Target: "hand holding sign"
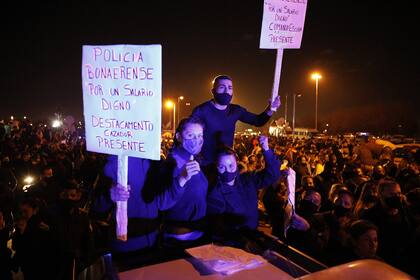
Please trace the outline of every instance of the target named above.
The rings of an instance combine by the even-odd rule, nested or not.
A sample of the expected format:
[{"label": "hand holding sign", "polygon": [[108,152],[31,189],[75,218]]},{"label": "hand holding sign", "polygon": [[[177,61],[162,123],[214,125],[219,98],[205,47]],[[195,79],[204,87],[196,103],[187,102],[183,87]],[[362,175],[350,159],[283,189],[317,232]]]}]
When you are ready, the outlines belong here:
[{"label": "hand holding sign", "polygon": [[270,111],[267,113],[271,116],[273,112],[278,111],[276,110],[280,107],[281,103],[280,97],[277,94],[269,103],[270,107]]},{"label": "hand holding sign", "polygon": [[122,201],[126,201],[129,199],[130,195],[130,185],[127,185],[127,188],[126,188],[120,184],[116,183],[110,190],[110,196],[112,201],[115,202]]},{"label": "hand holding sign", "polygon": [[[117,239],[124,241],[127,241],[127,227],[128,223],[127,212],[127,201],[116,201],[117,210],[116,208],[117,235]],[[118,156],[118,169],[117,176],[118,184],[126,191],[128,191],[127,177],[128,173],[128,156]]]}]

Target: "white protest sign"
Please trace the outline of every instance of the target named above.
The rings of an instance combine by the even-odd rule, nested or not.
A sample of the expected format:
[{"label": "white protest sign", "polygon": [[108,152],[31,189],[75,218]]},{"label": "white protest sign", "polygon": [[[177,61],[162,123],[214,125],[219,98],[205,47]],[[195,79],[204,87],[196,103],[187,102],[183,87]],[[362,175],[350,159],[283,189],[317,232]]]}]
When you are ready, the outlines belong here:
[{"label": "white protest sign", "polygon": [[287,174],[288,196],[288,201],[285,208],[284,217],[284,236],[287,237],[287,231],[291,224],[293,215],[294,215],[295,211],[295,191],[296,177],[296,173],[290,166],[287,170]]},{"label": "white protest sign", "polygon": [[307,0],[264,0],[263,17],[260,40],[260,49],[277,49],[275,69],[274,79],[271,98],[272,102],[278,96],[278,92],[280,81],[281,70],[283,53],[283,49],[290,48],[300,48],[303,32],[307,4]]},{"label": "white protest sign", "polygon": [[83,46],[82,77],[84,110],[87,150],[95,152],[125,156],[129,156],[160,160],[160,155],[162,71],[161,66],[161,45],[110,45],[108,46]]},{"label": "white protest sign", "polygon": [[287,178],[288,186],[288,200],[291,205],[292,205],[293,209],[295,209],[295,193],[296,177],[296,173],[292,168],[288,168],[288,174]]},{"label": "white protest sign", "polygon": [[260,41],[260,48],[265,49],[287,49],[300,48],[303,32],[307,4],[307,0],[264,0],[263,18]]},{"label": "white protest sign", "polygon": [[[117,182],[127,190],[128,156],[159,160],[160,156],[161,121],[161,96],[162,86],[161,45],[148,45],[144,46],[132,45],[109,45],[107,46],[83,46],[82,71],[82,81],[87,150],[95,152],[118,155],[118,175]],[[116,218],[117,222],[117,239],[127,241],[127,201],[117,202]]]}]

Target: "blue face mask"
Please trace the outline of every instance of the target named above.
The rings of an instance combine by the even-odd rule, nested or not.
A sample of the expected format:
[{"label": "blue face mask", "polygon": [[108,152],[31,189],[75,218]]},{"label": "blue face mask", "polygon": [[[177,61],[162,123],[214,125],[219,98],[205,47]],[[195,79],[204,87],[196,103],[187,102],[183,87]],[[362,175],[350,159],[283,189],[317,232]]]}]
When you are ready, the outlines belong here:
[{"label": "blue face mask", "polygon": [[232,95],[231,95],[227,93],[213,93],[214,100],[219,104],[222,105],[226,105],[230,104],[230,103],[232,99]]},{"label": "blue face mask", "polygon": [[226,172],[219,174],[219,177],[223,183],[227,183],[230,182],[236,178],[239,173],[239,171],[237,170],[233,172],[224,171]]},{"label": "blue face mask", "polygon": [[202,140],[184,139],[182,142],[182,146],[186,151],[192,155],[197,155],[201,150],[203,142]]}]

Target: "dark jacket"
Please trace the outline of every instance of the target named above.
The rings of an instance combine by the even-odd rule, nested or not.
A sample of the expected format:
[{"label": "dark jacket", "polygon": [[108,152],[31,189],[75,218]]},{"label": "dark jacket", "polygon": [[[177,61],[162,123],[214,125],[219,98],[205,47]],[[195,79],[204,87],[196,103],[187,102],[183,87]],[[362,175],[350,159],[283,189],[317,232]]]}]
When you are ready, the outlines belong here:
[{"label": "dark jacket", "polygon": [[265,111],[258,115],[249,112],[244,108],[235,104],[229,104],[225,110],[220,110],[214,107],[211,100],[199,105],[193,110],[192,115],[201,119],[205,123],[204,138],[204,143],[201,152],[204,158],[203,165],[212,164],[215,160],[216,151],[218,147],[227,146],[232,147],[233,145],[234,134],[236,122],[239,121],[256,126],[262,126],[267,123],[270,117]]},{"label": "dark jacket", "polygon": [[[271,149],[264,152],[266,163],[265,169],[260,171],[243,173],[237,176],[233,186],[227,185],[219,180],[208,196],[207,215],[212,216],[215,223],[213,229],[220,232],[222,230],[226,233],[237,230],[244,227],[248,229],[255,230],[258,225],[258,201],[257,190],[271,185],[277,181],[280,176],[280,163]],[[222,228],[214,228],[219,226],[221,221]]]}]

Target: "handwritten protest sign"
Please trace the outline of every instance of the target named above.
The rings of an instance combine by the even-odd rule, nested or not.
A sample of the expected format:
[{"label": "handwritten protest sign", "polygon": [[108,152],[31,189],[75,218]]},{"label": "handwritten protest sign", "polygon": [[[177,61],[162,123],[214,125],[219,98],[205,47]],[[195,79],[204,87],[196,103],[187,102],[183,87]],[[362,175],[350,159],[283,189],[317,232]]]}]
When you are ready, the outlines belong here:
[{"label": "handwritten protest sign", "polygon": [[155,45],[138,46],[132,45],[111,45],[109,46],[83,46],[82,77],[84,110],[87,150],[95,152],[125,156],[132,156],[157,160],[160,159],[161,115],[161,45]]},{"label": "handwritten protest sign", "polygon": [[[302,39],[307,4],[307,0],[264,0],[263,16],[260,40],[260,49],[277,49],[273,86],[271,97],[272,102],[278,95],[280,81],[283,53],[283,49],[293,49],[300,48]],[[290,167],[289,174],[287,179],[289,188],[288,197],[288,207],[285,212],[284,216],[285,226],[285,235],[294,214],[295,194],[295,189],[294,191],[296,177],[295,172]]]},{"label": "handwritten protest sign", "polygon": [[276,61],[274,79],[271,98],[272,102],[278,95],[280,80],[283,53],[283,49],[290,48],[300,48],[303,32],[307,4],[307,0],[265,0],[264,2],[263,17],[260,40],[260,48],[265,49],[277,49]]},{"label": "handwritten protest sign", "polygon": [[[161,45],[138,46],[134,45],[110,45],[108,46],[83,46],[82,75],[83,99],[87,150],[95,152],[118,155],[118,183],[127,190],[128,156],[159,160],[160,156],[161,121],[161,98],[162,80],[161,57]],[[117,229],[117,239],[127,241],[127,201],[118,201],[116,213]]]},{"label": "handwritten protest sign", "polygon": [[287,49],[300,48],[303,33],[306,10],[307,0],[265,0],[264,5],[262,27],[260,41],[260,48],[265,49]]}]

